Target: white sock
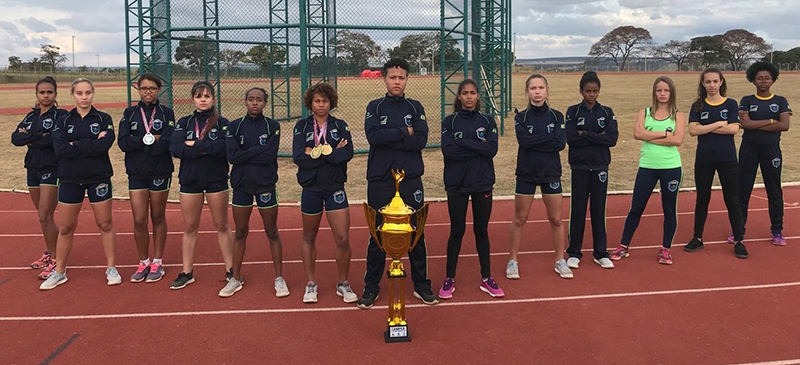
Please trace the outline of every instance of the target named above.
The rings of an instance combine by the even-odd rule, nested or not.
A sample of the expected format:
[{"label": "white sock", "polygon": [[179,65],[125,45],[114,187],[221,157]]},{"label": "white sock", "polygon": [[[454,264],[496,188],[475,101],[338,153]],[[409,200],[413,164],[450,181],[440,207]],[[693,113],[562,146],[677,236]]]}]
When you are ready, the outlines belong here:
[{"label": "white sock", "polygon": [[150,264],[150,260],[149,258],[145,260],[140,260],[140,264],[147,266],[151,265]]},{"label": "white sock", "polygon": [[163,259],[155,259],[154,257],[153,262],[153,264],[163,265]]}]

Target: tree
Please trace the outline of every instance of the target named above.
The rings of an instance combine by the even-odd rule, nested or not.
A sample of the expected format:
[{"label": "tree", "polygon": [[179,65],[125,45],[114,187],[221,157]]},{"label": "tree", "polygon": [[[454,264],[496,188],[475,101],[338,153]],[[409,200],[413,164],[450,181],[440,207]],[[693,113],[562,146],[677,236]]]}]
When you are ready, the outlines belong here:
[{"label": "tree", "polygon": [[352,32],[348,30],[341,30],[337,31],[336,50],[340,56],[348,59],[348,62],[354,70],[362,69],[368,67],[371,58],[375,58],[380,56],[381,48],[373,41],[369,35],[356,32]]},{"label": "tree", "polygon": [[729,53],[726,49],[720,37],[721,36],[702,36],[700,37],[692,38],[690,41],[690,51],[699,53],[699,59],[702,65],[706,68],[718,63],[725,62],[729,56]]},{"label": "tree", "polygon": [[229,71],[246,58],[245,53],[241,51],[229,49],[224,49],[220,51],[220,60],[224,65],[225,71],[225,75],[227,75]]},{"label": "tree", "polygon": [[51,72],[55,70],[59,64],[66,62],[68,58],[60,53],[60,48],[56,46],[49,44],[44,45],[40,45],[40,48],[42,55],[40,59],[40,62],[47,65],[51,68]]},{"label": "tree", "polygon": [[275,45],[269,46],[261,44],[253,47],[246,53],[247,58],[246,62],[258,65],[263,73],[268,71],[276,64],[286,62],[286,50],[283,48]]},{"label": "tree", "polygon": [[772,47],[766,43],[764,39],[755,34],[743,29],[734,29],[726,32],[720,36],[720,40],[726,50],[728,51],[726,59],[734,70],[741,70],[746,63],[753,59],[759,58],[771,51]]},{"label": "tree", "polygon": [[201,36],[190,36],[186,39],[180,40],[175,52],[175,60],[193,70],[200,71],[203,66],[207,63],[210,64],[216,62],[216,61],[211,54],[212,53],[211,44],[207,47],[205,46],[207,41],[210,42],[212,41]]},{"label": "tree", "polygon": [[692,54],[691,45],[691,41],[683,41],[671,40],[664,45],[653,47],[653,57],[672,63],[675,63],[679,71],[683,70],[684,65]]},{"label": "tree", "polygon": [[652,38],[648,30],[631,26],[620,26],[607,33],[597,43],[593,44],[588,55],[598,58],[603,56],[607,56],[611,58],[620,71],[624,70],[629,58],[636,55],[643,47],[652,43]]},{"label": "tree", "polygon": [[20,57],[16,56],[12,56],[8,57],[8,69],[21,69],[22,63],[22,61]]},{"label": "tree", "polygon": [[[421,34],[410,34],[401,38],[399,45],[388,50],[388,54],[390,58],[401,58],[407,60],[412,67],[420,67],[419,63],[424,59],[430,59],[432,53],[438,54],[440,39],[439,32],[429,32]],[[435,54],[432,58],[436,58]]]},{"label": "tree", "polygon": [[785,63],[795,64],[800,63],[800,47],[796,47],[786,51],[775,51],[765,55],[761,60],[767,62],[771,62],[777,65]]}]

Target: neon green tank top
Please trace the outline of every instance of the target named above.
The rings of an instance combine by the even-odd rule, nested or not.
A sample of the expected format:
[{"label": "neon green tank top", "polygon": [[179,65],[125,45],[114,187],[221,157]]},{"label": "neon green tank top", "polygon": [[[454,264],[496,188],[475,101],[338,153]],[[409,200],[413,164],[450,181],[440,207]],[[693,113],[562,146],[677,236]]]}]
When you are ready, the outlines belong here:
[{"label": "neon green tank top", "polygon": [[[677,146],[661,146],[647,141],[643,141],[639,166],[643,168],[656,169],[669,169],[681,167],[681,158]],[[674,117],[663,120],[658,120],[653,117],[650,112],[650,107],[645,109],[645,117],[644,126],[647,131],[664,132],[668,127],[675,131],[676,125],[676,121]]]}]

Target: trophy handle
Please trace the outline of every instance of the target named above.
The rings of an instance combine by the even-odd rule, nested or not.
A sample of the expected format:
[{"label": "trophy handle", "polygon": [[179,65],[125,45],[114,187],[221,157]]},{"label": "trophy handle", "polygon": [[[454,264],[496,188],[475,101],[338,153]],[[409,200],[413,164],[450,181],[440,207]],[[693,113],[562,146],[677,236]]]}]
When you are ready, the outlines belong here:
[{"label": "trophy handle", "polygon": [[413,241],[409,248],[410,252],[416,245],[420,239],[424,230],[428,213],[429,204],[426,202],[423,207],[416,211],[417,222],[415,229],[415,236]]},{"label": "trophy handle", "polygon": [[377,213],[374,209],[369,206],[368,203],[364,202],[363,205],[368,228],[371,236],[380,249],[383,250],[383,246],[379,239],[377,235],[376,225],[376,221]]}]

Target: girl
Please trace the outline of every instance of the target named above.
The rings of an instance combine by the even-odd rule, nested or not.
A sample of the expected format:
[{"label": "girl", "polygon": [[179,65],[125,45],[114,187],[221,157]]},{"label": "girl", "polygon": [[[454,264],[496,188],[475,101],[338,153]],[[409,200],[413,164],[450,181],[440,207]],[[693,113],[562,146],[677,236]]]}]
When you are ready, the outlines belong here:
[{"label": "girl", "polygon": [[733,135],[739,132],[738,105],[735,100],[726,97],[727,85],[720,69],[710,68],[701,73],[697,100],[693,103],[689,118],[689,134],[698,138],[695,162],[695,180],[697,192],[695,211],[694,236],[683,249],[689,253],[703,248],[702,236],[707,215],[714,173],[718,172],[725,202],[735,242],[734,251],[736,257],[744,259],[748,257],[748,253],[742,242],[743,238],[742,216],[738,202],[738,165]]},{"label": "girl", "polygon": [[113,171],[108,152],[115,139],[112,118],[107,114],[96,110],[92,105],[94,94],[94,85],[89,79],[79,78],[72,82],[70,91],[77,106],[61,118],[52,133],[53,144],[58,160],[57,174],[59,181],[58,195],[60,228],[57,240],[57,263],[55,269],[40,287],[41,290],[51,290],[67,281],[66,266],[85,193],[87,192],[96,223],[100,231],[107,261],[106,273],[108,285],[118,285],[123,281],[114,265],[115,261],[116,235],[112,220],[112,191],[111,178]]},{"label": "girl", "polygon": [[[756,94],[743,97],[739,105],[740,121],[743,128],[745,129],[739,151],[739,203],[742,215],[742,226],[746,224],[750,197],[758,168],[760,164],[768,200],[773,244],[779,246],[787,245],[782,233],[783,225],[783,196],[781,187],[782,153],[780,147],[781,132],[788,131],[792,112],[786,98],[772,94],[770,88],[779,76],[779,69],[769,62],[756,62],[748,68],[746,75],[748,80],[756,86]],[[735,242],[731,235],[728,240],[731,243]]]},{"label": "girl", "polygon": [[664,218],[662,247],[659,252],[659,264],[673,264],[670,250],[677,226],[677,199],[682,177],[681,160],[678,148],[682,143],[684,136],[685,114],[678,112],[676,104],[677,95],[674,83],[669,77],[661,76],[656,79],[653,85],[651,106],[638,112],[634,129],[634,138],[643,141],[638,171],[634,186],[631,207],[626,219],[620,246],[610,253],[610,259],[615,261],[629,256],[628,250],[632,237],[638,226],[642,215],[656,183],[660,182],[660,191]]},{"label": "girl", "polygon": [[38,276],[40,280],[45,280],[54,269],[56,265],[56,243],[58,235],[58,229],[54,220],[54,213],[57,202],[58,182],[56,177],[57,159],[53,145],[51,134],[57,121],[66,114],[67,110],[59,109],[56,101],[57,93],[57,84],[54,78],[48,76],[38,81],[35,87],[36,105],[31,112],[27,114],[12,135],[12,143],[17,146],[27,146],[28,149],[24,161],[24,166],[27,170],[27,183],[31,199],[38,212],[38,216],[46,246],[44,254],[30,265],[32,269],[43,269]]},{"label": "girl", "polygon": [[347,163],[353,158],[353,149],[350,132],[347,123],[330,115],[330,111],[338,106],[338,96],[336,91],[330,84],[321,83],[308,88],[304,96],[304,106],[313,114],[295,124],[293,144],[293,160],[298,165],[297,180],[302,187],[301,208],[303,215],[303,243],[301,247],[301,254],[308,281],[303,298],[304,303],[317,303],[317,284],[315,278],[315,268],[316,252],[315,243],[324,209],[337,247],[336,259],[338,270],[336,293],[347,303],[353,303],[359,299],[351,289],[348,278],[351,255],[349,240],[350,219],[348,202],[345,190],[345,185],[347,178]]},{"label": "girl", "polygon": [[178,290],[194,282],[193,272],[192,268],[201,214],[205,197],[208,203],[226,269],[226,277],[229,281],[232,276],[233,237],[228,222],[228,163],[226,159],[225,140],[223,133],[227,130],[228,121],[219,115],[214,107],[215,99],[213,85],[206,81],[198,81],[191,89],[192,100],[196,110],[190,115],[183,117],[178,121],[170,142],[170,151],[174,157],[181,159],[179,174],[180,192],[180,202],[184,223],[184,232],[182,242],[183,269],[171,285],[171,289]]},{"label": "girl", "polygon": [[537,187],[541,188],[542,196],[547,212],[555,253],[555,272],[565,279],[574,278],[564,258],[564,235],[562,221],[562,191],[561,180],[562,170],[559,152],[565,148],[566,144],[565,124],[563,115],[558,111],[551,109],[548,103],[549,86],[546,78],[539,74],[533,74],[526,80],[526,93],[529,101],[526,109],[515,116],[515,130],[519,146],[518,151],[516,172],[515,211],[514,219],[509,231],[509,240],[511,257],[506,268],[506,276],[510,279],[519,279],[518,252],[523,228],[527,220]]},{"label": "girl", "polygon": [[[119,128],[118,146],[125,154],[126,173],[129,177],[129,193],[134,222],[134,239],[139,257],[139,266],[131,278],[131,282],[158,282],[165,273],[162,260],[167,233],[167,223],[165,217],[166,204],[171,184],[171,178],[174,167],[169,147],[175,121],[173,109],[159,104],[158,96],[161,89],[161,81],[156,75],[145,73],[138,78],[138,89],[141,99],[137,106],[130,107],[125,110]],[[148,221],[148,210],[153,223],[153,239],[154,253],[152,263],[149,254]]]},{"label": "girl", "polygon": [[447,116],[442,122],[441,146],[444,157],[444,179],[451,225],[447,248],[446,278],[439,292],[439,299],[450,299],[455,289],[455,279],[457,263],[466,226],[467,205],[472,198],[473,228],[481,270],[482,279],[479,288],[493,297],[503,297],[504,293],[492,277],[490,267],[490,246],[488,232],[488,223],[491,215],[492,203],[492,191],[495,178],[493,159],[498,150],[498,141],[497,128],[494,119],[480,113],[480,98],[477,84],[474,80],[466,79],[459,84],[456,98],[454,102],[454,114]]},{"label": "girl", "polygon": [[241,268],[244,257],[254,197],[270,244],[276,277],[274,284],[276,296],[284,297],[290,294],[282,275],[282,244],[277,227],[278,204],[275,184],[278,178],[277,171],[277,153],[280,137],[280,124],[264,116],[263,111],[268,97],[265,89],[253,88],[246,92],[245,102],[248,114],[229,125],[226,142],[228,160],[233,166],[231,174],[231,184],[233,188],[233,215],[236,229],[234,245],[233,268],[233,276],[219,293],[219,297],[229,297],[241,289],[244,282],[241,276]]},{"label": "girl", "polygon": [[590,204],[593,242],[593,261],[605,269],[614,269],[614,264],[608,257],[605,219],[606,215],[606,198],[608,187],[608,166],[611,162],[610,147],[615,146],[618,138],[617,120],[612,109],[597,102],[601,84],[596,72],[585,72],[580,81],[580,92],[584,100],[580,103],[572,106],[568,109],[566,119],[567,141],[570,145],[569,154],[569,162],[571,166],[572,189],[569,234],[568,266],[573,269],[578,269],[582,255],[581,250],[584,233],[587,202]]}]

